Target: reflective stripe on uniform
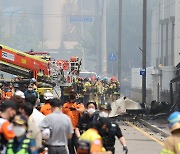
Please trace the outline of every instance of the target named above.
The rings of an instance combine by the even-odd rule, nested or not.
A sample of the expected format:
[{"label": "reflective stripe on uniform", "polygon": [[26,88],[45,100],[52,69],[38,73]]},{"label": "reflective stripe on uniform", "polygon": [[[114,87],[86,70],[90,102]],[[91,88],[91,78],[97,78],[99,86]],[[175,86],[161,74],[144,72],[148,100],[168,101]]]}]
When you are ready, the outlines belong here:
[{"label": "reflective stripe on uniform", "polygon": [[9,140],[7,148],[7,153],[9,154],[29,154],[28,150],[27,150],[29,146],[30,141],[31,140],[27,138],[25,139],[24,140],[19,151],[15,153],[14,153],[13,148],[13,141],[15,140]]},{"label": "reflective stripe on uniform", "polygon": [[178,143],[178,152],[180,152],[180,143]]},{"label": "reflective stripe on uniform", "polygon": [[176,154],[174,152],[166,149],[161,149],[163,150],[159,153],[162,154]]}]

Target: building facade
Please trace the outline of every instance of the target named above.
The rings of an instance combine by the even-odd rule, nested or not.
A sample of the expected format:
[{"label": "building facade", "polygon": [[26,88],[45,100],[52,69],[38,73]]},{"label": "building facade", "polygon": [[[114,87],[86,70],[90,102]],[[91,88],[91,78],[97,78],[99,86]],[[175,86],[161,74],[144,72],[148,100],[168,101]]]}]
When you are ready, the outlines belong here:
[{"label": "building facade", "polygon": [[[171,80],[177,76],[175,72],[177,68],[176,67],[180,61],[180,28],[180,0],[158,0],[152,9],[152,13],[151,34],[151,68],[146,69],[152,71],[146,71],[147,75],[145,76],[151,76],[151,78],[147,78],[146,84],[147,86],[147,104],[151,105],[149,104],[154,100],[162,102],[163,101],[171,103],[170,96],[170,84]],[[141,96],[135,97],[137,96],[133,89],[141,89],[141,84],[134,86],[133,79],[132,80],[132,91],[131,95],[135,100],[139,100]],[[135,72],[133,68],[132,75],[132,79],[135,73]],[[176,89],[174,85],[173,93],[176,93]]]}]

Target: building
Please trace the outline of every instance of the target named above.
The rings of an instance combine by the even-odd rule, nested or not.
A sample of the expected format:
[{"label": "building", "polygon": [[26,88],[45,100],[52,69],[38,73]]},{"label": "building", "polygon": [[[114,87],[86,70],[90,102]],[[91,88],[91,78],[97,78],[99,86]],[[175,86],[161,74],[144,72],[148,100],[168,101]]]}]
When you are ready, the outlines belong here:
[{"label": "building", "polygon": [[[147,79],[146,83],[147,87],[147,103],[149,106],[152,100],[160,101],[171,102],[170,97],[170,84],[171,80],[177,76],[176,71],[178,65],[180,61],[180,28],[180,0],[158,0],[152,9],[152,13],[151,36],[151,67],[147,69]],[[139,69],[133,69],[132,74],[132,91],[131,95],[134,100],[139,100],[141,96],[138,96],[134,89],[141,89],[141,81],[138,85],[134,83],[133,84],[135,73]],[[174,85],[173,90],[175,94],[177,90]],[[142,78],[138,76],[140,80]],[[137,75],[136,78],[137,81]]]},{"label": "building", "polygon": [[[55,0],[51,1],[47,0],[33,0],[29,1],[19,0],[0,0],[0,21],[3,17],[3,28],[0,24],[0,29],[3,29],[4,35],[6,37],[4,42],[1,41],[1,43],[16,49],[24,51],[32,50],[44,50],[52,53],[52,57],[58,59],[68,59],[72,56],[77,56],[83,59],[83,68],[92,71],[96,71],[98,65],[97,63],[101,53],[95,51],[96,47],[92,49],[94,53],[88,49],[90,45],[95,45],[91,42],[87,42],[90,36],[94,42],[100,42],[97,37],[91,36],[91,30],[96,20],[100,20],[96,15],[97,11],[96,4],[101,2],[94,0]],[[89,43],[86,48],[82,47],[82,43],[85,39],[85,44]]]}]

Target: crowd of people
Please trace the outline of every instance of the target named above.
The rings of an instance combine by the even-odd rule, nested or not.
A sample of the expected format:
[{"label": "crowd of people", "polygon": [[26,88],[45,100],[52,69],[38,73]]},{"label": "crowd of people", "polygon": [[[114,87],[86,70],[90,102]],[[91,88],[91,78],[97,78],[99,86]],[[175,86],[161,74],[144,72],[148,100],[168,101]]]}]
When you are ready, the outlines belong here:
[{"label": "crowd of people", "polygon": [[[88,101],[87,103],[77,102],[77,96],[78,94],[76,90],[69,92],[69,100],[65,102],[58,98],[54,98],[53,94],[49,91],[45,92],[43,98],[44,102],[39,105],[38,95],[36,91],[35,83],[31,82],[27,87],[27,88],[24,92],[19,89],[23,88],[16,84],[12,86],[3,85],[1,88],[0,119],[0,153],[3,154],[48,154],[96,154],[94,153],[103,154],[115,154],[115,140],[118,139],[124,152],[128,154],[128,150],[125,139],[118,124],[108,117],[111,111],[111,104],[105,101],[98,104],[94,101]],[[166,140],[162,149],[161,154],[179,153],[180,116],[180,112],[174,112],[168,117],[170,131],[172,135],[168,138]],[[11,88],[11,94],[3,94],[6,88]],[[95,82],[98,82],[97,78]],[[7,89],[6,92],[10,92]]]},{"label": "crowd of people", "polygon": [[[54,98],[53,94],[49,91],[45,92],[43,98],[43,102],[39,103],[39,99],[36,85],[36,80],[32,79],[25,90],[23,86],[16,83],[12,84],[0,84],[0,92],[1,96],[0,109],[0,153],[5,154],[51,154],[115,154],[115,140],[117,138],[122,146],[123,151],[127,154],[128,150],[125,139],[118,124],[108,117],[111,111],[111,104],[107,101],[97,102],[97,97],[99,93],[102,98],[102,94],[110,90],[111,92],[104,96],[104,100],[108,100],[108,97],[113,97],[113,93],[118,91],[118,81],[112,78],[109,83],[108,80],[100,80],[97,78],[92,77],[91,80],[87,79],[83,80],[79,78],[73,91],[69,91],[68,100],[64,101],[58,98]],[[161,154],[166,154],[179,153],[180,116],[180,112],[173,112],[168,119],[171,136],[167,138],[162,149]],[[82,101],[78,101],[81,90],[84,97],[88,96],[87,102]],[[114,91],[112,92],[113,86],[114,84]]]},{"label": "crowd of people", "polygon": [[[128,150],[125,139],[122,134],[120,127],[108,117],[111,110],[111,103],[104,102],[99,105],[94,101],[89,101],[85,104],[81,102],[77,102],[77,93],[72,90],[69,94],[69,101],[65,102],[58,98],[54,98],[52,93],[48,90],[44,95],[44,102],[38,105],[38,97],[37,93],[34,89],[33,83],[31,83],[24,92],[20,91],[21,87],[15,83],[11,89],[13,93],[7,97],[2,97],[0,107],[0,153],[14,154],[16,153],[21,154],[34,154],[39,153],[46,154],[44,153],[55,154],[87,154],[99,152],[99,153],[106,154],[115,153],[115,137],[117,137],[122,145],[126,154]],[[10,86],[3,85],[3,89]]]},{"label": "crowd of people", "polygon": [[[120,84],[118,80],[114,77],[108,78],[109,77],[105,77],[102,79],[98,76],[91,76],[93,77],[85,78],[77,78],[74,82],[72,86],[75,91],[77,94],[78,102],[82,102],[86,105],[89,100],[92,101],[96,102],[97,104],[103,102],[101,101],[105,99],[109,102],[112,102],[116,100],[120,97]],[[64,95],[69,95],[68,92]]]}]

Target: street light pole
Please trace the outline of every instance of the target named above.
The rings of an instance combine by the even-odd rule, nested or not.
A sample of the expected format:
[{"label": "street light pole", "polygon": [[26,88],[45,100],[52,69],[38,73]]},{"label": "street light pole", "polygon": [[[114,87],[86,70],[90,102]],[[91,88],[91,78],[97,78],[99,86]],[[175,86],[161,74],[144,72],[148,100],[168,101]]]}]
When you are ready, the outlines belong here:
[{"label": "street light pole", "polygon": [[122,60],[121,55],[121,34],[122,30],[121,32],[122,28],[122,0],[119,0],[119,33],[118,37],[119,41],[118,46],[118,79],[121,85],[121,58]]},{"label": "street light pole", "polygon": [[147,0],[143,0],[143,41],[142,39],[143,46],[142,61],[142,69],[143,69],[145,70],[145,74],[143,75],[142,76],[142,104],[144,108],[145,106],[146,100],[146,32],[147,24],[146,26],[147,20]]},{"label": "street light pole", "polygon": [[106,42],[107,44],[106,31],[106,14],[107,0],[103,0],[103,1],[102,5],[103,4],[102,8],[103,6],[102,15],[102,26],[101,33],[102,31],[101,36],[101,47],[102,45],[101,50],[102,51],[101,54],[102,58],[101,56],[102,66],[102,74],[106,76],[107,74],[107,51],[106,46],[107,46]]}]

